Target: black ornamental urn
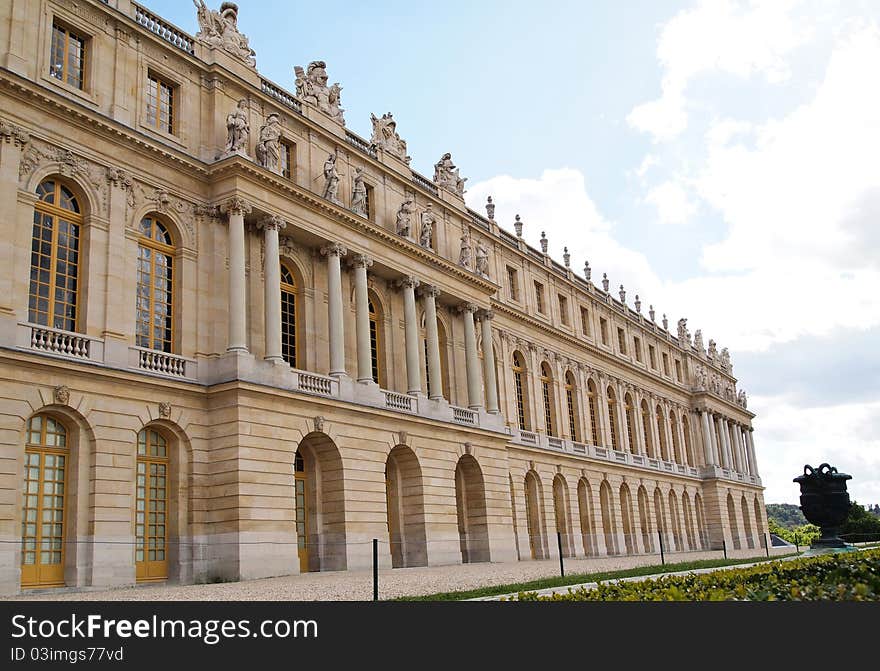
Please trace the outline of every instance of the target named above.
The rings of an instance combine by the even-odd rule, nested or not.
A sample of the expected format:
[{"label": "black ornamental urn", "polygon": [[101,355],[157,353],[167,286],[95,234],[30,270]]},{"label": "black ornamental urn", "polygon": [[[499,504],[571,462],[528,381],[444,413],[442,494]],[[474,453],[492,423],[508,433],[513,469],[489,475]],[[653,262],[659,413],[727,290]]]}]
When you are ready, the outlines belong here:
[{"label": "black ornamental urn", "polygon": [[802,511],[807,520],[821,529],[821,535],[811,546],[811,552],[832,551],[839,551],[850,547],[838,535],[838,530],[847,517],[851,504],[846,483],[852,476],[839,472],[828,464],[823,462],[816,470],[808,465],[804,465],[804,474],[792,480],[799,483],[801,491],[800,502]]}]

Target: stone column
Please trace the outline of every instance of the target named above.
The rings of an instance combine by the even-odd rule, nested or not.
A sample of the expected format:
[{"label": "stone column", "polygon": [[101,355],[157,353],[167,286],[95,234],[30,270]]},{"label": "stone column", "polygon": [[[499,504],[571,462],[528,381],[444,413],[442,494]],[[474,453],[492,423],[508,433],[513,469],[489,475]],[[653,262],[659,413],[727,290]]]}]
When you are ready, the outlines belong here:
[{"label": "stone column", "polygon": [[704,456],[707,465],[711,465],[716,463],[712,447],[711,435],[711,431],[709,423],[709,413],[704,410],[697,410],[700,417],[702,432],[702,439]]},{"label": "stone column", "polygon": [[367,281],[367,270],[373,263],[371,258],[362,254],[355,254],[352,262],[355,288],[356,320],[357,370],[357,381],[364,383],[373,382],[372,355],[370,328],[369,303]]},{"label": "stone column", "polygon": [[229,259],[228,291],[229,295],[228,326],[228,340],[227,351],[247,352],[246,309],[245,239],[244,216],[252,211],[252,207],[239,196],[230,199],[221,206],[221,211],[228,215]]},{"label": "stone column", "polygon": [[421,392],[421,373],[419,349],[419,328],[416,305],[415,290],[419,285],[419,281],[413,277],[407,276],[397,281],[398,286],[402,288],[404,300],[405,346],[405,352],[407,383],[407,394],[415,395]]},{"label": "stone column", "polygon": [[649,409],[649,425],[652,435],[652,440],[654,448],[655,457],[658,461],[663,459],[661,442],[657,422],[657,415],[656,410],[657,402],[655,398],[651,397],[649,400],[648,411]]},{"label": "stone column", "polygon": [[467,388],[468,392],[468,407],[473,410],[478,410],[483,407],[480,378],[481,374],[477,348],[474,315],[477,309],[476,305],[467,302],[458,309],[462,317],[464,328]]},{"label": "stone column", "polygon": [[722,416],[718,416],[718,431],[726,467],[731,470],[735,469],[730,448],[728,427],[726,418]]},{"label": "stone column", "polygon": [[271,215],[262,220],[260,224],[264,231],[265,242],[264,265],[264,305],[265,353],[264,358],[269,361],[283,362],[281,336],[281,270],[279,244],[279,231],[285,228],[286,224],[282,218],[275,215]]},{"label": "stone column", "polygon": [[342,244],[332,243],[321,248],[321,254],[327,256],[328,286],[328,328],[330,363],[329,375],[340,376],[346,375],[345,362],[344,329],[344,319],[341,274],[341,257],[347,255],[347,250]]},{"label": "stone column", "polygon": [[480,313],[482,346],[483,352],[483,368],[486,408],[487,412],[496,415],[499,411],[498,386],[496,376],[496,366],[491,327],[491,321],[495,314],[489,310],[485,310]]},{"label": "stone column", "polygon": [[434,286],[424,285],[421,290],[421,296],[424,300],[427,348],[428,352],[427,364],[430,384],[428,391],[429,398],[436,400],[443,398],[439,343],[439,339],[437,325],[436,298],[440,295],[440,291]]},{"label": "stone column", "polygon": [[620,451],[626,453],[635,453],[635,449],[630,445],[629,436],[627,429],[627,417],[625,405],[625,389],[622,384],[617,384],[616,387],[618,423],[620,427]]},{"label": "stone column", "polygon": [[682,457],[682,464],[689,466],[694,466],[690,464],[687,452],[687,441],[685,440],[684,429],[684,416],[685,410],[682,408],[678,408],[677,417],[678,420],[677,425],[677,430],[679,438],[679,444]]},{"label": "stone column", "polygon": [[[16,237],[15,232],[19,207],[17,198],[21,158],[30,139],[29,134],[24,129],[6,122],[0,122],[0,195],[4,204],[4,216],[0,226],[0,255],[4,260],[5,269],[0,275],[0,315],[10,317],[10,323],[15,324],[15,307],[12,302],[16,299],[14,272],[12,261],[15,257]],[[27,310],[19,317],[23,321],[27,320]],[[27,295],[19,300],[26,305]],[[30,242],[27,246],[29,260]]]}]

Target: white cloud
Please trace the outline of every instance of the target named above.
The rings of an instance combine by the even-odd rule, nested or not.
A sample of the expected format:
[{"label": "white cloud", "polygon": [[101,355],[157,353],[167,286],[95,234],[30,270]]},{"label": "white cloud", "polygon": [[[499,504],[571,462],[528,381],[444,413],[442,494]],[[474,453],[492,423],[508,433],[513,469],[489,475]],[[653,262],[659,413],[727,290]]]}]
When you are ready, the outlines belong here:
[{"label": "white cloud", "polygon": [[698,207],[690,200],[685,189],[679,181],[667,181],[652,188],[648,193],[645,200],[654,205],[657,209],[660,223],[667,224],[686,224],[696,212]]},{"label": "white cloud", "polygon": [[664,25],[658,42],[657,55],[663,70],[662,93],[659,99],[643,103],[633,109],[627,119],[634,128],[652,135],[655,141],[669,141],[686,129],[688,122],[687,86],[692,80],[705,73],[720,72],[742,78],[761,74],[768,83],[784,82],[790,75],[786,57],[809,36],[810,29],[795,18],[792,10],[799,4],[798,0],[743,3],[730,0],[703,0],[697,7],[680,13]]}]

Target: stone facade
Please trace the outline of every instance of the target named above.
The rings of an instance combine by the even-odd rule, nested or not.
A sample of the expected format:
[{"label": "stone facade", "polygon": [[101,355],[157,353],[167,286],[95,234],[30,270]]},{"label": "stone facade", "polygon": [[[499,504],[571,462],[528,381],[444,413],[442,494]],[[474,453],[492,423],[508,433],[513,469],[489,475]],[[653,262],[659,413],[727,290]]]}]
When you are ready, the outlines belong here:
[{"label": "stone facade", "polygon": [[[300,68],[294,94],[260,76],[248,40],[237,29],[238,8],[226,2],[217,12],[197,1],[201,33],[190,36],[130,0],[14,0],[0,9],[0,382],[0,594],[16,594],[25,586],[116,586],[150,578],[197,582],[369,567],[375,537],[383,567],[555,557],[559,531],[564,553],[572,556],[658,552],[658,534],[669,549],[762,548],[767,528],[749,413],[727,357],[692,342],[682,322],[676,335],[650,319],[526,243],[494,221],[465,207],[464,180],[446,153],[432,180],[414,172],[394,126],[368,141],[345,128],[337,84],[328,87],[324,61]],[[163,558],[150,567],[135,557],[145,538],[159,538]],[[165,508],[149,535],[138,526],[140,502]],[[138,483],[142,467],[150,470],[148,495]],[[36,545],[46,570],[27,562]]]}]

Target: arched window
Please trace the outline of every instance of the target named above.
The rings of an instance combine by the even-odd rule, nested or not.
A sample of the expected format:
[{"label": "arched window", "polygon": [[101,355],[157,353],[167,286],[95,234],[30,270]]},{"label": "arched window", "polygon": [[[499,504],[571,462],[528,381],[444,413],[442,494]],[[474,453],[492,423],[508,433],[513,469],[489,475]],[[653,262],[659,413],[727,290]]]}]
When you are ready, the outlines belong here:
[{"label": "arched window", "polygon": [[624,401],[625,403],[625,414],[627,435],[631,453],[635,454],[638,452],[635,438],[634,427],[632,398],[630,394],[626,394]]},{"label": "arched window", "polygon": [[588,384],[588,390],[587,394],[591,426],[591,435],[594,446],[600,446],[599,437],[598,415],[597,406],[597,394],[595,385],[593,381],[589,379]]},{"label": "arched window", "polygon": [[548,363],[544,361],[541,365],[541,381],[545,428],[548,436],[557,436],[556,424],[555,421],[552,374]]},{"label": "arched window", "polygon": [[167,440],[155,429],[144,429],[139,432],[137,439],[137,461],[135,531],[136,577],[138,581],[163,580],[168,577],[168,545],[169,499],[168,495],[169,483],[169,453]]},{"label": "arched window", "polygon": [[525,379],[526,368],[522,355],[518,352],[514,352],[512,369],[515,389],[515,399],[518,424],[520,430],[524,431],[528,429],[527,403]]},{"label": "arched window", "polygon": [[684,463],[683,459],[682,459],[680,443],[678,435],[678,427],[674,412],[669,412],[669,425],[673,446],[673,456],[676,463]]},{"label": "arched window", "polygon": [[[448,345],[445,328],[441,320],[437,319],[438,348],[440,357],[441,379],[441,384],[442,394],[445,399],[451,400],[449,387],[448,370],[448,353],[447,349]],[[429,353],[426,332],[424,329],[424,321],[425,317],[423,314],[422,323],[423,328],[422,337],[424,346],[426,391],[430,389]]]},{"label": "arched window", "polygon": [[656,412],[656,422],[660,446],[660,457],[664,460],[669,461],[668,447],[666,439],[665,428],[663,422],[663,416],[661,406],[657,405],[655,410]]},{"label": "arched window", "polygon": [[297,368],[297,351],[298,339],[297,318],[299,313],[298,306],[298,291],[295,276],[287,266],[281,263],[281,322],[282,344],[282,358],[293,368]]},{"label": "arched window", "polygon": [[615,451],[619,450],[618,449],[619,442],[617,433],[618,429],[615,415],[616,411],[616,400],[613,388],[609,386],[607,389],[607,403],[609,419],[609,425],[611,436],[611,448]]},{"label": "arched window", "polygon": [[373,299],[369,299],[369,306],[370,347],[371,357],[371,363],[372,377],[373,381],[381,386],[385,385],[380,364],[381,358],[381,318],[376,309]]},{"label": "arched window", "polygon": [[171,353],[174,341],[173,316],[174,277],[173,266],[174,247],[171,236],[166,226],[154,217],[145,217],[140,224],[141,237],[138,242],[137,294],[136,315],[136,346]]},{"label": "arched window", "polygon": [[653,458],[657,457],[654,446],[653,437],[650,424],[650,412],[649,407],[646,401],[642,400],[641,408],[642,424],[647,453],[649,457]]},{"label": "arched window", "polygon": [[693,451],[692,443],[691,439],[689,422],[686,414],[682,414],[682,428],[684,437],[686,457],[690,466],[696,466],[697,464],[695,455]]},{"label": "arched window", "polygon": [[34,208],[29,295],[29,322],[39,325],[69,331],[76,331],[77,323],[79,286],[78,279],[82,217],[80,206],[76,198],[68,188],[55,180],[45,180],[37,188],[38,200]]},{"label": "arched window", "polygon": [[64,584],[66,476],[69,459],[67,430],[59,421],[44,415],[37,415],[28,420],[23,489],[21,576],[22,587],[38,587],[59,586]]},{"label": "arched window", "polygon": [[568,413],[569,435],[571,440],[579,442],[580,438],[576,417],[577,413],[576,408],[576,386],[574,377],[570,370],[565,375],[565,389],[567,408]]}]

